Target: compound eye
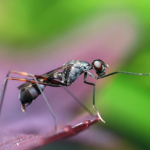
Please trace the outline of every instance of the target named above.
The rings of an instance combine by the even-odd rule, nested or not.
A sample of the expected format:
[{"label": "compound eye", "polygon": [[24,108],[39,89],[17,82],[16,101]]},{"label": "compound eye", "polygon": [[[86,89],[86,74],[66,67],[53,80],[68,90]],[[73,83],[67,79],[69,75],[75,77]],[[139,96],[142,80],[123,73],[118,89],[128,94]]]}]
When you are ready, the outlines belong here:
[{"label": "compound eye", "polygon": [[94,61],[93,65],[96,71],[101,71],[102,69],[102,63],[101,62],[97,60],[98,61]]}]

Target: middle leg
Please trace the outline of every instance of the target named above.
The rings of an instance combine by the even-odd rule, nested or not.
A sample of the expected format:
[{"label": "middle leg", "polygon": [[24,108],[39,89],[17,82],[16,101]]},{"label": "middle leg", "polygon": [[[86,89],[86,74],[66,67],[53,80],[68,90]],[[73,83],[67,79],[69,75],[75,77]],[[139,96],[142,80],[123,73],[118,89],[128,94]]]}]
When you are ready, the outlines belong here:
[{"label": "middle leg", "polygon": [[66,87],[63,87],[63,88],[68,94],[72,96],[77,103],[87,111],[88,111],[90,115],[93,115],[93,113],[82,103],[69,91]]}]

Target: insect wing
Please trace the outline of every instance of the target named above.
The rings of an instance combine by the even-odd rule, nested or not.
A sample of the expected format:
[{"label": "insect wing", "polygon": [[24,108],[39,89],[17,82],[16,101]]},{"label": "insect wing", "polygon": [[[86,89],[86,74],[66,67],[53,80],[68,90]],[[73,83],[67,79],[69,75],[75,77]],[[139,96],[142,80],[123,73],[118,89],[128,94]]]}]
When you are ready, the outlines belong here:
[{"label": "insect wing", "polygon": [[[59,67],[59,68],[53,70],[41,75],[41,77],[49,78],[52,77],[53,79],[53,74],[58,71],[62,69],[63,69],[63,67]],[[20,90],[32,84],[29,82],[27,82],[23,84],[18,87],[19,91]],[[37,78],[40,79],[40,76]]]},{"label": "insect wing", "polygon": [[16,87],[20,90],[32,84],[29,82],[27,82],[23,84],[18,87]]},{"label": "insect wing", "polygon": [[48,78],[53,77],[53,74],[62,69],[63,69],[63,67],[59,67],[59,68],[53,70],[41,75],[43,77]]}]

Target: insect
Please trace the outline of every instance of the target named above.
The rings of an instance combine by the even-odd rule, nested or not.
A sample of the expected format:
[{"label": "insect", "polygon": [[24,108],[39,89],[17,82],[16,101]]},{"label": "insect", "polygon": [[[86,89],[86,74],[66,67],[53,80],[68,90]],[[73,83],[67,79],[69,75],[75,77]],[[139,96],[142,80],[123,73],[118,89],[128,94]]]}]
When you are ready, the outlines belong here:
[{"label": "insect", "polygon": [[[59,87],[64,87],[64,88],[79,104],[91,114],[92,114],[86,106],[79,101],[65,86],[70,86],[83,72],[84,74],[84,83],[93,86],[93,106],[96,111],[98,116],[101,121],[105,123],[95,105],[95,84],[86,81],[88,75],[97,80],[103,78],[119,73],[135,75],[150,75],[150,74],[145,74],[128,72],[120,71],[113,72],[105,75],[105,68],[109,68],[109,65],[104,63],[103,61],[99,59],[95,59],[92,63],[92,64],[87,63],[89,62],[78,60],[72,60],[64,64],[63,66],[53,70],[41,75],[35,75],[24,72],[14,71],[9,71],[3,83],[0,95],[0,101],[1,99],[0,108],[0,114],[1,112],[7,83],[8,80],[13,80],[22,81],[26,82],[18,87],[20,91],[19,97],[21,104],[21,110],[26,113],[26,107],[31,104],[33,100],[37,98],[41,93],[54,119],[55,125],[55,130],[57,130],[57,126],[56,119],[55,115],[51,107],[48,102],[48,101],[43,92],[46,86]],[[32,79],[22,78],[9,77],[10,72],[11,73],[18,74],[25,76],[32,77]],[[96,76],[89,71],[93,69],[96,72],[97,76]],[[61,72],[59,71],[62,70]]]}]

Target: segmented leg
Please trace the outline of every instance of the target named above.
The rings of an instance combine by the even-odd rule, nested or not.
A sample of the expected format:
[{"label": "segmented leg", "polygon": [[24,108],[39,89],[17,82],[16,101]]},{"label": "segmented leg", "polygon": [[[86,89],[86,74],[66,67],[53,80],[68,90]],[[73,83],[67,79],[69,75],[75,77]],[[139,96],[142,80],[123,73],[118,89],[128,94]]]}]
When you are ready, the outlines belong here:
[{"label": "segmented leg", "polygon": [[63,88],[68,94],[72,96],[77,103],[87,111],[88,111],[90,115],[93,115],[93,113],[83,104],[69,91],[66,87],[63,87]]},{"label": "segmented leg", "polygon": [[29,74],[25,72],[11,71],[9,71],[5,79],[1,90],[0,97],[1,102],[0,107],[0,113],[1,115],[2,106],[5,92],[8,79],[9,80],[15,80],[29,82],[33,83],[33,81],[29,79],[18,78],[8,77],[10,73],[13,73],[22,75],[32,77],[34,80],[34,84],[35,82],[42,95],[45,101],[48,106],[51,113],[54,119],[55,125],[55,130],[57,130],[57,126],[56,119],[55,115],[51,107],[48,102],[48,101],[45,96],[39,85],[39,84],[35,76],[31,74]]},{"label": "segmented leg", "polygon": [[87,73],[85,71],[84,76],[84,83],[89,84],[87,85],[92,85],[93,87],[93,106],[96,111],[98,116],[101,121],[105,123],[105,122],[102,118],[100,114],[95,105],[95,84],[87,82],[86,80],[87,76]]},{"label": "segmented leg", "polygon": [[137,75],[144,76],[150,75],[150,73],[143,74],[141,73],[135,73],[131,72],[119,71],[115,71],[117,72],[113,72],[99,77],[97,79],[105,78],[106,77],[120,73],[125,74]]}]

